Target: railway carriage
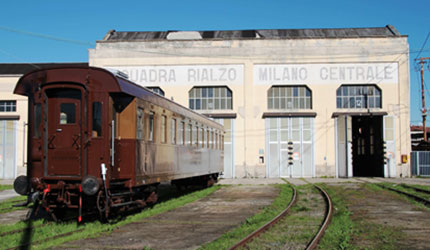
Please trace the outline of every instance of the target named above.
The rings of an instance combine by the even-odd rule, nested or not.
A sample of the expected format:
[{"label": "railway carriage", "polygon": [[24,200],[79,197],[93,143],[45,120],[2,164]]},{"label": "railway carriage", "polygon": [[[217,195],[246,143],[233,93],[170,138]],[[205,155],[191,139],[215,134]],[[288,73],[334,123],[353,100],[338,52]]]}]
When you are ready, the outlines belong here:
[{"label": "railway carriage", "polygon": [[90,67],[68,67],[37,70],[22,76],[13,93],[28,96],[29,110],[27,176],[19,176],[14,183],[14,188],[19,194],[26,195],[33,201],[54,215],[68,209],[79,209],[79,221],[83,210],[91,211],[96,207],[102,216],[107,217],[114,208],[125,208],[136,205],[143,206],[157,200],[156,187],[161,182],[170,181],[179,186],[192,184],[211,185],[223,170],[223,126],[195,112],[129,81],[125,77],[100,68]]}]

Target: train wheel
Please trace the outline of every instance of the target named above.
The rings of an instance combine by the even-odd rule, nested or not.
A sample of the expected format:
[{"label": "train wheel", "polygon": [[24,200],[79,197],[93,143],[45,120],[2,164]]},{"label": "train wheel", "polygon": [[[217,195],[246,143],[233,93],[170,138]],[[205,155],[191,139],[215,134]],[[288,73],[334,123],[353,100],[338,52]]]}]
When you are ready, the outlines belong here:
[{"label": "train wheel", "polygon": [[212,176],[210,176],[209,178],[208,176],[207,183],[207,187],[209,187],[213,186],[216,182]]},{"label": "train wheel", "polygon": [[97,196],[97,200],[96,203],[99,213],[99,214],[102,219],[103,220],[107,220],[109,216],[110,200],[107,201],[104,193],[103,190],[100,190]]}]

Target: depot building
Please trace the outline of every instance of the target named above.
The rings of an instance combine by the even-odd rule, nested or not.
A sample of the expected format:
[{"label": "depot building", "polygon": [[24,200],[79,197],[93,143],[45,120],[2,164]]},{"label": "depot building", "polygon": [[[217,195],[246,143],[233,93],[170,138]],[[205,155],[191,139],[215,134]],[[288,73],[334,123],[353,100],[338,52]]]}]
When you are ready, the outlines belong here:
[{"label": "depot building", "polygon": [[408,157],[411,149],[409,133],[409,49],[407,36],[400,34],[393,26],[367,28],[266,30],[209,31],[130,32],[110,31],[89,52],[89,65],[124,72],[129,79],[187,107],[212,118],[224,125],[224,178],[320,177],[325,176],[342,177],[365,176],[396,177],[411,175]]}]

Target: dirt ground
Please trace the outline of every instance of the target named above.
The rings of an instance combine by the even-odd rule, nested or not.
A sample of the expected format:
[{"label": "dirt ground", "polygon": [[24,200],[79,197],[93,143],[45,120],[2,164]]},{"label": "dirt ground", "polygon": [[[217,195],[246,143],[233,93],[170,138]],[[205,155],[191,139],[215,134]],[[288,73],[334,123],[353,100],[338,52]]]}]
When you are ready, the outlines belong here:
[{"label": "dirt ground", "polygon": [[2,214],[0,214],[0,224],[12,224],[25,220],[26,216],[29,211],[29,209],[24,209],[22,210],[17,210],[15,211]]},{"label": "dirt ground", "polygon": [[404,197],[386,190],[375,190],[364,188],[365,184],[349,183],[351,184],[336,185],[339,192],[345,200],[353,220],[361,225],[360,231],[352,240],[352,245],[362,249],[378,249],[387,242],[391,241],[394,249],[430,249],[430,209],[420,208],[406,200]]},{"label": "dirt ground", "polygon": [[266,206],[271,204],[276,197],[279,196],[279,189],[273,186],[265,185],[243,185],[241,186],[227,186],[202,199],[171,211],[145,219],[139,222],[130,224],[119,228],[113,231],[112,234],[96,238],[70,242],[56,248],[57,249],[141,249],[145,247],[153,249],[194,249],[203,244],[214,240],[229,230],[237,226]]}]

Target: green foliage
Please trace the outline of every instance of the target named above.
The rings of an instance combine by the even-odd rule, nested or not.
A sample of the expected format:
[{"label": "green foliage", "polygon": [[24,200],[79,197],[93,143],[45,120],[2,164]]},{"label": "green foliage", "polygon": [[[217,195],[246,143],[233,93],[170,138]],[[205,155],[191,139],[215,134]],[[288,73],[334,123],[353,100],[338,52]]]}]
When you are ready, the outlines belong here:
[{"label": "green foliage", "polygon": [[[220,188],[220,186],[216,186],[198,191],[176,198],[156,204],[154,207],[146,209],[139,213],[129,216],[122,220],[113,222],[109,224],[104,224],[98,221],[83,224],[79,224],[75,221],[71,221],[59,223],[52,223],[48,226],[33,228],[45,222],[40,220],[25,222],[20,222],[13,225],[0,225],[0,232],[8,232],[19,229],[27,228],[31,233],[31,241],[33,242],[41,240],[41,243],[31,247],[34,249],[41,249],[50,248],[61,244],[70,241],[92,237],[111,232],[116,228],[142,219],[174,209],[207,196]],[[3,248],[8,249],[20,245],[25,233],[26,232],[17,233],[0,236],[0,242]],[[67,236],[56,239],[52,239],[48,241],[43,240],[53,236],[75,231],[80,229],[83,228],[85,229]]]},{"label": "green foliage", "polygon": [[265,224],[278,215],[282,211],[286,208],[286,204],[290,203],[292,196],[292,190],[290,185],[284,184],[275,185],[281,189],[280,194],[274,201],[271,205],[266,207],[259,213],[249,218],[240,226],[231,230],[216,240],[212,242],[206,244],[201,247],[201,249],[227,249],[235,244],[246,236]]},{"label": "green foliage", "polygon": [[5,200],[1,202],[0,203],[0,214],[9,212],[17,210],[28,209],[25,207],[13,207],[13,205],[24,202],[28,198],[25,196],[18,196],[20,197],[16,197]]},{"label": "green foliage", "polygon": [[319,243],[319,249],[346,249],[350,248],[350,241],[352,236],[354,232],[354,223],[350,217],[350,212],[349,212],[345,202],[342,198],[336,191],[331,188],[324,186],[324,188],[328,193],[332,199],[334,211],[331,221],[323,237]]},{"label": "green foliage", "polygon": [[11,185],[6,185],[0,184],[0,191],[6,190],[13,189],[13,186]]}]

